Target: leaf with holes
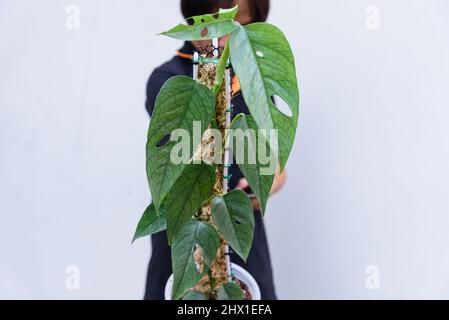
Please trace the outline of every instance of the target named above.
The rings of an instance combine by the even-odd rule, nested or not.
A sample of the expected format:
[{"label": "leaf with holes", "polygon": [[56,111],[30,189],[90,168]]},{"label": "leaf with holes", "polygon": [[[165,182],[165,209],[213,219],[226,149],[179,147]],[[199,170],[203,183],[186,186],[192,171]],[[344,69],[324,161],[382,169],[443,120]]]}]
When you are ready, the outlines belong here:
[{"label": "leaf with holes", "polygon": [[160,34],[187,41],[198,40],[205,40],[222,37],[230,33],[239,27],[239,23],[234,20],[238,10],[237,6],[230,9],[221,9],[217,14],[208,14],[192,17],[187,19],[194,23],[191,25],[180,24],[173,28]]},{"label": "leaf with holes", "polygon": [[[289,44],[283,33],[275,26],[265,23],[255,23],[237,29],[231,34],[230,43],[230,56],[234,70],[239,80],[244,99],[259,128],[266,129],[278,129],[280,167],[283,169],[290,153],[293,143],[297,126],[299,107],[299,97],[295,66],[294,58]],[[286,115],[277,108],[273,102],[275,96],[284,100],[290,108],[291,116]]]},{"label": "leaf with holes", "polygon": [[[173,131],[177,129],[184,129],[189,138],[193,136],[193,122],[196,121],[201,124],[201,136],[209,125],[215,113],[215,99],[212,93],[207,87],[188,77],[182,76],[178,76],[170,79],[163,85],[155,102],[155,110],[149,127],[147,145],[147,174],[153,202],[158,213],[160,205],[179,176],[184,168],[185,164],[181,163],[177,164],[171,161],[171,150],[179,143],[176,141],[169,141],[161,146],[161,141],[167,140],[167,136],[170,136]],[[195,140],[191,150],[196,150],[200,141],[195,144]]]},{"label": "leaf with holes", "polygon": [[[174,280],[173,282],[172,299],[180,299],[184,294],[188,290],[192,287],[207,273],[219,247],[219,237],[218,233],[214,227],[207,223],[194,220],[190,220],[188,224],[177,234],[173,242],[172,249],[172,264]],[[194,251],[197,246],[201,248],[203,259],[203,270],[198,270],[194,258]]]},{"label": "leaf with holes", "polygon": [[217,296],[217,300],[243,300],[243,294],[242,290],[239,285],[234,282],[230,282],[225,284],[219,288]]},{"label": "leaf with holes", "polygon": [[[234,120],[231,126],[233,143],[233,152],[239,167],[249,184],[260,205],[260,211],[264,214],[266,209],[266,205],[268,200],[273,182],[275,172],[277,168],[277,159],[276,155],[272,153],[269,144],[263,134],[259,133],[257,124],[252,116],[240,114]],[[250,155],[254,155],[255,161],[249,161],[245,156],[249,157]],[[246,141],[240,139],[239,137],[244,137]]]},{"label": "leaf with holes", "polygon": [[202,205],[205,200],[209,199],[212,193],[215,181],[215,167],[203,162],[199,164],[188,164],[182,172],[182,174],[174,184],[167,197],[167,201],[165,210],[167,219],[167,229],[168,239],[170,243],[175,235],[185,226],[195,213]]},{"label": "leaf with holes", "polygon": [[153,202],[147,208],[144,212],[140,220],[136,229],[134,237],[132,241],[133,242],[138,239],[147,236],[157,233],[166,229],[166,221],[165,214],[157,215]]},{"label": "leaf with holes", "polygon": [[253,242],[254,230],[255,224],[252,205],[248,196],[244,191],[236,189],[222,196],[217,196],[213,199],[212,206],[212,210],[213,220],[224,237],[229,243],[233,250],[246,261]]}]

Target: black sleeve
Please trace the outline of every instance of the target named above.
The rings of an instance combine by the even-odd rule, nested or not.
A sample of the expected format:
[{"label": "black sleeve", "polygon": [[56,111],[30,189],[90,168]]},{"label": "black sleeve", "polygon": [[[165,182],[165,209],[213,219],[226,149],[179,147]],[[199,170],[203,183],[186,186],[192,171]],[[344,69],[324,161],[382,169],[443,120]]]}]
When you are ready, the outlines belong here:
[{"label": "black sleeve", "polygon": [[174,75],[173,75],[166,71],[157,68],[151,75],[148,81],[146,89],[146,109],[151,117],[154,110],[155,101],[158,94],[161,88],[166,81]]}]

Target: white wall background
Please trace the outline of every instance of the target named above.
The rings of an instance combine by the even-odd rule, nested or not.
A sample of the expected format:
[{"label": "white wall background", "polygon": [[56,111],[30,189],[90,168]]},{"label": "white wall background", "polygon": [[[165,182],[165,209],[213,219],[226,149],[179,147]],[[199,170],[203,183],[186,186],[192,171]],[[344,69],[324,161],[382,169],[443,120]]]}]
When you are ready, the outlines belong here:
[{"label": "white wall background", "polygon": [[[288,168],[289,180],[283,192],[273,197],[266,220],[279,298],[449,298],[449,41],[449,2],[443,0],[274,0],[270,22],[280,25],[289,38],[297,58],[302,100],[299,135]],[[145,142],[148,119],[144,109],[144,91],[146,80],[152,69],[172,55],[179,42],[153,35],[179,22],[178,0],[155,1],[135,0],[0,0],[0,298],[101,298],[141,299],[150,250],[148,239],[129,245],[135,225],[149,199],[145,173]],[[80,269],[80,290],[66,290],[67,265],[77,265]],[[80,8],[80,30],[66,29],[66,8],[70,4]],[[371,291],[366,286],[366,268],[374,264],[380,272],[380,289]],[[369,5],[380,10],[380,30],[371,30],[373,17]]]}]

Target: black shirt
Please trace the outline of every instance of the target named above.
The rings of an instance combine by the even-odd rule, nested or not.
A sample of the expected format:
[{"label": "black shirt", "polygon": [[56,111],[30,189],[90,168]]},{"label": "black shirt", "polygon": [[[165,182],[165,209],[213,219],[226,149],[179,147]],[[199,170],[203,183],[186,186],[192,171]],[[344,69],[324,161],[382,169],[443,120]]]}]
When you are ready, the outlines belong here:
[{"label": "black shirt", "polygon": [[[243,267],[254,277],[260,288],[261,294],[263,300],[272,300],[276,298],[273,280],[271,264],[265,230],[261,214],[259,211],[255,210],[255,231],[253,245],[246,263],[237,255],[231,251],[231,262],[235,263]],[[166,232],[161,232],[152,236],[152,254],[148,268],[145,299],[160,300],[164,299],[164,290],[166,282],[172,272],[170,247],[168,245]],[[163,84],[171,77],[181,75],[192,76],[193,68],[191,60],[177,55],[169,61],[154,70],[149,79],[147,86],[147,93],[146,108],[150,115],[153,113],[155,100]],[[241,113],[250,114],[241,94],[237,94],[232,100],[233,106],[233,116]],[[230,167],[231,178],[229,182],[229,188],[233,189],[243,175],[235,164]],[[192,54],[194,49],[193,45],[189,42],[186,42],[179,52],[185,54]]]}]

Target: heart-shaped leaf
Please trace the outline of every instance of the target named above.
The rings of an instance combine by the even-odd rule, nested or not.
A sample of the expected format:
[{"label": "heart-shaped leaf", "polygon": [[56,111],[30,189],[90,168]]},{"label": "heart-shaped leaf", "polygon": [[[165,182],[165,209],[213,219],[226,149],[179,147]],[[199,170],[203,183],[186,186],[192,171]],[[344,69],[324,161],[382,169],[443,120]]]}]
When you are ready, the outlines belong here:
[{"label": "heart-shaped leaf", "polygon": [[[268,200],[273,182],[274,176],[277,166],[277,157],[272,154],[269,144],[266,140],[265,136],[259,132],[258,127],[253,117],[241,114],[236,117],[232,124],[233,151],[239,167],[249,184],[260,205],[261,212],[264,214],[266,209],[266,204]],[[251,162],[247,159],[251,155],[255,155],[255,161]],[[274,172],[271,174],[261,174],[264,168],[269,172]],[[244,153],[241,156],[244,160],[239,160],[237,153]],[[246,140],[239,140],[238,137],[245,137]],[[260,147],[263,143],[265,146],[265,151]],[[261,156],[262,151],[267,155]]]},{"label": "heart-shaped leaf", "polygon": [[199,164],[188,164],[184,169],[181,175],[174,184],[167,197],[167,202],[165,208],[167,220],[167,229],[168,239],[170,243],[173,238],[185,225],[192,217],[195,212],[202,206],[203,202],[211,196],[215,181],[215,167],[202,162]]},{"label": "heart-shaped leaf", "polygon": [[[290,153],[293,143],[297,126],[299,107],[299,97],[294,58],[289,44],[283,33],[275,26],[265,23],[255,23],[237,29],[231,34],[230,43],[230,55],[233,68],[239,80],[244,99],[259,128],[264,129],[278,129],[279,147],[279,159],[281,171],[284,167]],[[287,103],[291,112],[291,116],[287,115],[279,110],[272,101],[275,96],[279,97]],[[271,145],[273,151],[275,146]]]},{"label": "heart-shaped leaf", "polygon": [[[193,125],[194,121],[200,122],[201,128],[200,137],[209,125],[215,113],[215,99],[212,93],[207,87],[188,77],[182,76],[178,76],[170,79],[163,85],[155,102],[155,110],[150,125],[148,133],[147,150],[147,174],[153,202],[158,213],[161,204],[174,183],[180,175],[186,163],[181,163],[177,164],[171,161],[171,152],[173,147],[177,145],[178,141],[166,141],[175,129],[184,129],[190,139],[193,135]],[[198,146],[200,141],[194,141],[193,147],[189,140],[188,145],[192,147],[186,159],[189,159]],[[161,142],[166,144],[160,146]]]},{"label": "heart-shaped leaf", "polygon": [[240,255],[242,259],[246,260],[252,245],[254,233],[254,228],[255,224],[252,205],[250,200],[245,192],[241,190],[236,189],[222,196],[217,196],[213,199],[212,206],[212,213],[214,222],[218,228],[235,252]]},{"label": "heart-shaped leaf", "polygon": [[[188,224],[177,234],[173,242],[172,249],[172,264],[174,279],[173,283],[172,298],[176,300],[182,297],[186,291],[193,287],[208,271],[212,262],[216,255],[219,245],[219,237],[218,233],[214,227],[207,223],[194,220],[190,220]],[[194,258],[194,252],[198,245],[201,248],[203,256],[203,270],[198,270]]]},{"label": "heart-shaped leaf", "polygon": [[180,24],[173,28],[160,34],[187,41],[198,40],[204,40],[218,38],[231,33],[234,30],[240,26],[234,19],[238,10],[237,6],[230,9],[221,9],[217,14],[207,14],[193,17],[186,19],[193,21],[193,25]]},{"label": "heart-shaped leaf", "polygon": [[217,300],[243,300],[243,294],[242,290],[239,285],[234,282],[230,282],[225,284],[219,288],[217,296]]},{"label": "heart-shaped leaf", "polygon": [[140,220],[136,229],[134,237],[132,241],[133,242],[138,239],[147,236],[157,233],[166,229],[166,219],[165,214],[157,215],[153,202],[147,208],[144,212]]}]

